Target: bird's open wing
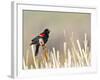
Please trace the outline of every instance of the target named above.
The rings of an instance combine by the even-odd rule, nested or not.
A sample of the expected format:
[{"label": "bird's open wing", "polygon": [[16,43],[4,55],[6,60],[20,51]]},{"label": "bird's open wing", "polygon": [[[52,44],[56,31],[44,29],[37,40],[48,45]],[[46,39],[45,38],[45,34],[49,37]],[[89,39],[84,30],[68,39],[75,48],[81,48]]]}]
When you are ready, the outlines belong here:
[{"label": "bird's open wing", "polygon": [[38,36],[32,39],[32,44],[39,44],[39,38],[41,37]]}]

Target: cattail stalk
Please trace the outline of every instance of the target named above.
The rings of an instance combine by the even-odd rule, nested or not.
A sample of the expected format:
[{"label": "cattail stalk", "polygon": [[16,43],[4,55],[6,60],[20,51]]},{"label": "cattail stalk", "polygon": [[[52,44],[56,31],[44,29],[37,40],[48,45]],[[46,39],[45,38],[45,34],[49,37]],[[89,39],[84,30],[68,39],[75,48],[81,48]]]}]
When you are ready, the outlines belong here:
[{"label": "cattail stalk", "polygon": [[35,57],[35,52],[33,44],[31,47],[32,51],[33,60],[34,62],[35,68],[39,68],[38,67]]},{"label": "cattail stalk", "polygon": [[83,60],[83,55],[80,44],[79,40],[77,40],[77,43],[80,54],[81,58],[80,56],[81,60],[81,66],[84,65]]},{"label": "cattail stalk", "polygon": [[26,64],[28,67],[28,63],[29,55],[29,50],[27,50],[26,55]]},{"label": "cattail stalk", "polygon": [[71,53],[69,49],[68,50],[68,67],[71,67]]},{"label": "cattail stalk", "polygon": [[59,51],[57,49],[57,68],[61,67],[60,66],[60,62],[59,58],[60,56],[59,55]]}]

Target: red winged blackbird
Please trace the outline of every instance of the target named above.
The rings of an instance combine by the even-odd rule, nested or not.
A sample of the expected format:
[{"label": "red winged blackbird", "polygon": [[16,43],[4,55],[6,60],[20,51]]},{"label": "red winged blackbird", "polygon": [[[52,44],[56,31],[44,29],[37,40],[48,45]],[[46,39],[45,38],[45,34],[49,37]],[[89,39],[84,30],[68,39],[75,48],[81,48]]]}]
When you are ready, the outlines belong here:
[{"label": "red winged blackbird", "polygon": [[35,56],[37,56],[39,49],[40,46],[45,46],[45,45],[47,42],[49,37],[49,33],[50,33],[49,29],[45,29],[44,31],[37,36],[31,40],[33,42],[29,45],[36,45]]}]

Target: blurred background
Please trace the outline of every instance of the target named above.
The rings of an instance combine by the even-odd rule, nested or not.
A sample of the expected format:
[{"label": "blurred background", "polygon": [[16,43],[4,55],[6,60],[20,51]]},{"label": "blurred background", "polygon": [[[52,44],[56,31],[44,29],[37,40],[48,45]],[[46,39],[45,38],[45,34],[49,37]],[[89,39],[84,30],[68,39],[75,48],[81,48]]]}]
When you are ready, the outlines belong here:
[{"label": "blurred background", "polygon": [[[49,39],[47,43],[47,45],[50,50],[51,50],[53,46],[54,47],[62,52],[63,50],[63,44],[65,40],[67,42],[67,46],[70,47],[71,47],[70,39],[72,35],[73,32],[73,38],[76,42],[77,39],[80,40],[80,43],[83,48],[84,34],[86,33],[88,37],[87,38],[89,42],[88,41],[88,46],[90,46],[91,32],[91,21],[90,21],[91,19],[90,14],[86,13],[69,13],[65,12],[67,13],[61,12],[54,12],[38,11],[25,11],[27,10],[23,11],[23,40],[24,40],[23,44],[24,50],[23,48],[24,54],[29,47],[29,43],[30,44],[32,39],[39,34],[46,28],[50,29],[50,35]],[[36,35],[33,38],[32,34]]]}]

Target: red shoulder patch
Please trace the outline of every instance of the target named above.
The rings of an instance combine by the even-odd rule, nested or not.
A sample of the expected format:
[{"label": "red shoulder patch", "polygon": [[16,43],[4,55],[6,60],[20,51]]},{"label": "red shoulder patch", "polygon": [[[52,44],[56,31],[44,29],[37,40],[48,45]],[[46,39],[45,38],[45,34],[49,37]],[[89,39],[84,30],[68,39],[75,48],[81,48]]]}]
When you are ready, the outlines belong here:
[{"label": "red shoulder patch", "polygon": [[45,37],[45,34],[40,34],[39,36],[41,37]]},{"label": "red shoulder patch", "polygon": [[33,37],[36,35],[32,34],[32,38]]}]

